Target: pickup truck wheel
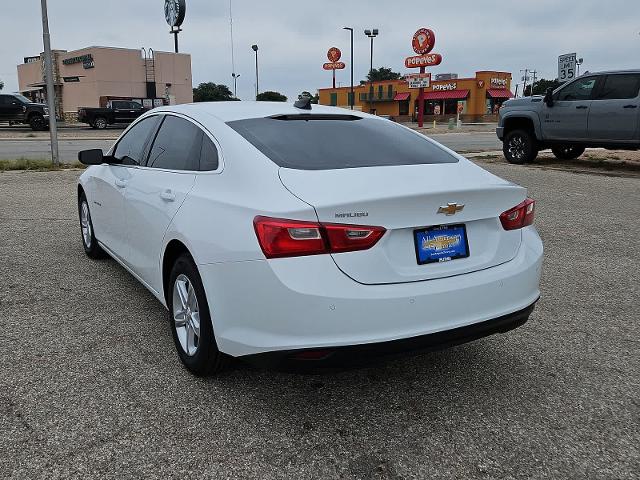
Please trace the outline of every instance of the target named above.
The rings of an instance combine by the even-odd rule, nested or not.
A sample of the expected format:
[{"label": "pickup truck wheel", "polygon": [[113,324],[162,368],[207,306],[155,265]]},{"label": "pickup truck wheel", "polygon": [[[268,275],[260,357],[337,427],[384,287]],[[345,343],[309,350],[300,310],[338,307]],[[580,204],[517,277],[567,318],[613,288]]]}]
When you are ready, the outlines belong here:
[{"label": "pickup truck wheel", "polygon": [[584,147],[565,145],[554,147],[553,146],[552,151],[555,157],[561,160],[571,160],[577,158],[584,153],[585,149]]},{"label": "pickup truck wheel", "polygon": [[33,131],[38,131],[47,129],[46,128],[46,123],[43,116],[38,114],[33,114],[29,119],[29,124]]},{"label": "pickup truck wheel", "polygon": [[108,124],[106,118],[102,117],[96,117],[93,123],[94,128],[101,129],[106,129]]},{"label": "pickup truck wheel", "polygon": [[538,149],[535,139],[532,133],[526,130],[513,130],[506,135],[503,142],[503,152],[505,157],[509,163],[520,164],[533,161],[537,157]]}]

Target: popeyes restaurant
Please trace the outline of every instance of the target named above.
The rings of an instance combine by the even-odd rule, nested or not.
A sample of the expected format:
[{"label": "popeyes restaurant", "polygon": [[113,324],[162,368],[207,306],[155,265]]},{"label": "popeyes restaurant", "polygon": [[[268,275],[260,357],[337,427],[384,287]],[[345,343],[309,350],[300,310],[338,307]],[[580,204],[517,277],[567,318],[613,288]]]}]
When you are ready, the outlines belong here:
[{"label": "popeyes restaurant", "polygon": [[[470,78],[454,78],[443,80],[431,81],[429,87],[425,87],[423,95],[425,121],[447,121],[451,118],[457,118],[458,108],[461,108],[460,117],[463,122],[496,121],[498,110],[502,103],[512,97],[511,88],[511,74],[507,72],[491,71],[480,71]],[[371,83],[354,87],[355,96],[354,103],[355,109],[380,115],[390,116],[397,121],[415,121],[418,110],[418,89],[410,88],[408,81],[401,80],[373,82],[373,95],[371,95]],[[349,108],[350,87],[319,89],[319,104]]]},{"label": "popeyes restaurant", "polygon": [[319,104],[349,108],[353,104],[354,108],[374,114],[388,116],[397,121],[418,121],[419,125],[431,121],[447,121],[454,118],[469,122],[497,120],[498,111],[503,102],[513,97],[511,90],[511,73],[496,71],[478,71],[472,78],[458,78],[457,74],[433,74],[432,69],[443,62],[442,55],[432,52],[436,42],[435,32],[428,28],[420,28],[413,36],[411,45],[416,55],[405,58],[405,69],[419,69],[419,73],[408,73],[398,80],[368,82],[353,88],[354,95],[351,99],[351,86],[335,88],[335,70],[346,68],[343,62],[337,62],[340,58],[340,50],[334,47],[329,50],[328,55],[330,62],[323,65],[324,70],[334,70],[333,88],[319,89]]}]

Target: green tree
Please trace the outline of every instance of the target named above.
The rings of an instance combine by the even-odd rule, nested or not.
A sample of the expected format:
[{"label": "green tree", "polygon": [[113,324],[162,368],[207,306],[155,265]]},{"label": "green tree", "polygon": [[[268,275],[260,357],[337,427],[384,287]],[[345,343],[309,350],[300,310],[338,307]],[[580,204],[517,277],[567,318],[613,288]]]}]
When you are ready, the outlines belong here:
[{"label": "green tree", "polygon": [[311,103],[314,104],[318,104],[319,102],[319,94],[317,93],[314,95],[307,91],[303,91],[299,96],[299,98],[304,97],[311,98]]},{"label": "green tree", "polygon": [[1,79],[0,82],[0,92],[4,87],[4,83]]},{"label": "green tree", "polygon": [[380,81],[397,80],[401,78],[401,74],[397,72],[393,72],[391,68],[381,67],[379,69],[373,68],[368,74],[366,80],[362,80],[359,84],[365,84],[372,81]]},{"label": "green tree", "polygon": [[278,92],[272,91],[264,91],[266,92],[259,93],[256,98],[257,101],[267,101],[286,102],[288,98],[282,94]]},{"label": "green tree", "polygon": [[193,89],[194,102],[221,101],[228,101],[237,100],[227,86],[222,84],[217,84],[210,82],[198,84],[198,87]]},{"label": "green tree", "polygon": [[[533,88],[533,95],[544,95],[547,89],[551,88],[555,89],[561,85],[563,85],[557,80],[552,80],[540,79],[534,83]],[[524,96],[531,96],[531,85],[527,85],[524,91]]]}]

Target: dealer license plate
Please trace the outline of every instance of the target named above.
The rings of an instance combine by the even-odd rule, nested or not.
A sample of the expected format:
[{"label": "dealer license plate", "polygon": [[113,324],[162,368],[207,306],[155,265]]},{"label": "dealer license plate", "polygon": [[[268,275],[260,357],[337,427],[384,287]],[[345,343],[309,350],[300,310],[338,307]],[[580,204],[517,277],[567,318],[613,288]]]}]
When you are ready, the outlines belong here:
[{"label": "dealer license plate", "polygon": [[418,264],[422,264],[446,262],[462,258],[470,257],[465,225],[461,224],[459,225],[447,225],[431,227],[414,231],[414,236],[416,255]]}]

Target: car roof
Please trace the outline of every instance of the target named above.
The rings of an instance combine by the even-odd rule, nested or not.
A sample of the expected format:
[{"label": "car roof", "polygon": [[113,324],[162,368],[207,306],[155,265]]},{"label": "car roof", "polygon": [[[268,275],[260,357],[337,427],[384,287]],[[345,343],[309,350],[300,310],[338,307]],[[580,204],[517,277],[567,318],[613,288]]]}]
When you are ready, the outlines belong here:
[{"label": "car roof", "polygon": [[640,74],[640,69],[629,69],[625,70],[611,70],[607,71],[589,72],[585,72],[583,76],[601,75],[612,74]]},{"label": "car roof", "polygon": [[331,114],[352,115],[360,117],[371,117],[371,115],[355,110],[313,104],[310,111],[294,107],[293,102],[272,102],[250,101],[224,101],[222,102],[203,102],[160,107],[153,109],[152,112],[160,112],[164,111],[178,113],[194,118],[204,115],[210,115],[225,123],[231,121],[274,116],[279,115],[312,114]]}]

